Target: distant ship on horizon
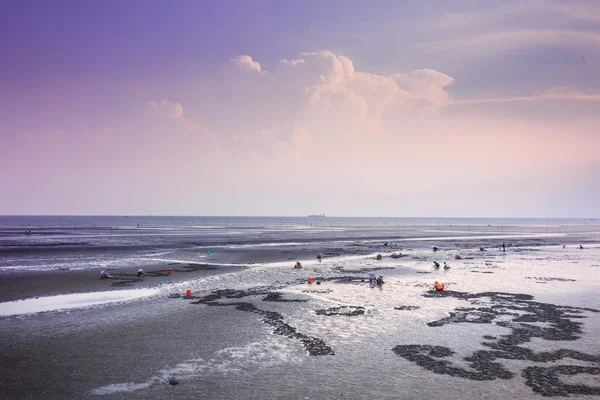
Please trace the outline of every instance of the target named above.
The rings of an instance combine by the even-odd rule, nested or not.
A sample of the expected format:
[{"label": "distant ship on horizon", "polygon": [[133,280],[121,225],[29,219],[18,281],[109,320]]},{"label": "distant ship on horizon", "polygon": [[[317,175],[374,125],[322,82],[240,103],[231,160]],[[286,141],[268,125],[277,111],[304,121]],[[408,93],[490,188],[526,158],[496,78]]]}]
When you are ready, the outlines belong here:
[{"label": "distant ship on horizon", "polygon": [[307,217],[320,217],[322,218],[327,216],[324,214],[312,214]]}]

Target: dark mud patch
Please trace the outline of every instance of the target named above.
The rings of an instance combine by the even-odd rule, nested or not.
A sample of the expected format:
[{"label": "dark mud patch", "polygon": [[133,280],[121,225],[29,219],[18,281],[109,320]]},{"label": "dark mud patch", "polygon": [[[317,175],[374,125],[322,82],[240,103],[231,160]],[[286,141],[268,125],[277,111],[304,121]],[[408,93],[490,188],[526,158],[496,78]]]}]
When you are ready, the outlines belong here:
[{"label": "dark mud patch", "polygon": [[533,279],[537,281],[544,282],[556,281],[565,282],[574,282],[577,280],[571,279],[560,278],[550,277],[526,277],[526,279]]},{"label": "dark mud patch", "polygon": [[409,306],[404,306],[394,307],[395,310],[406,310],[408,311],[420,309],[420,306],[413,306],[407,305]]},{"label": "dark mud patch", "polygon": [[269,302],[306,302],[309,300],[305,299],[288,299],[282,298],[282,293],[277,292],[273,292],[268,294],[261,300]]},{"label": "dark mud patch", "polygon": [[[271,295],[278,295],[274,291],[283,287],[270,286],[272,287],[259,287],[246,290],[224,289],[214,291],[207,295],[199,297],[193,297],[195,301],[190,304],[203,304],[209,306],[231,306],[240,311],[254,313],[260,315],[262,322],[272,327],[274,334],[283,336],[300,341],[311,356],[335,355],[334,351],[326,342],[319,338],[311,336],[298,332],[296,328],[286,323],[283,317],[280,313],[265,310],[258,308],[253,304],[249,302],[233,301],[227,301],[233,299],[240,299],[253,296],[266,296],[263,300]],[[280,300],[269,300],[272,301],[282,301]]]},{"label": "dark mud patch", "polygon": [[472,270],[469,272],[478,273],[491,274],[495,273],[492,271],[482,271],[476,270]]},{"label": "dark mud patch", "polygon": [[418,271],[415,273],[422,274],[430,274],[433,272],[431,271]]},{"label": "dark mud patch", "polygon": [[428,293],[424,297],[451,297],[465,300],[478,307],[464,307],[455,309],[449,316],[426,324],[432,328],[455,323],[495,324],[508,329],[512,332],[498,337],[492,336],[483,336],[488,341],[482,343],[484,349],[478,350],[463,358],[468,364],[469,370],[455,365],[449,360],[444,359],[454,354],[453,350],[444,346],[424,345],[397,345],[392,350],[398,355],[434,373],[443,374],[474,380],[512,379],[516,374],[501,364],[500,360],[519,360],[541,363],[553,362],[566,359],[596,364],[596,366],[583,365],[554,366],[550,367],[538,366],[525,368],[522,372],[526,384],[536,392],[546,396],[567,396],[571,394],[582,394],[595,395],[600,394],[600,388],[581,384],[573,385],[560,380],[560,375],[574,375],[583,374],[600,376],[600,355],[565,349],[537,353],[521,345],[530,342],[534,337],[550,341],[573,341],[579,339],[582,333],[582,323],[574,320],[586,318],[584,312],[599,313],[596,309],[561,306],[547,303],[534,302],[531,295],[494,292],[487,292],[474,294],[450,291],[443,291],[432,295]]},{"label": "dark mud patch", "polygon": [[313,282],[319,281],[324,282],[342,283],[349,284],[359,285],[369,280],[366,278],[362,279],[355,276],[334,276],[332,277],[319,277],[313,278]]},{"label": "dark mud patch", "polygon": [[338,307],[334,307],[326,309],[317,310],[315,311],[317,315],[332,316],[355,316],[364,315],[365,313],[364,307],[360,306],[342,306]]},{"label": "dark mud patch", "polygon": [[175,272],[191,272],[200,271],[213,270],[218,269],[216,266],[204,264],[189,263],[189,264],[183,266],[182,268],[174,269]]},{"label": "dark mud patch", "polygon": [[135,274],[114,274],[111,279],[111,286],[118,287],[132,286],[136,283],[138,283],[145,278],[139,277]]}]

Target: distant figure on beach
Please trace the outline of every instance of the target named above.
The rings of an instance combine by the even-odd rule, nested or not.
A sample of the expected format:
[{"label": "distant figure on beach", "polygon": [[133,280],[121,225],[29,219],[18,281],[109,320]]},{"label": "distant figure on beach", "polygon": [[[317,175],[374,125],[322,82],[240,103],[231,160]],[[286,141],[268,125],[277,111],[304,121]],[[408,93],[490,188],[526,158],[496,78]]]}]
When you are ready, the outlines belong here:
[{"label": "distant figure on beach", "polygon": [[109,279],[113,278],[113,275],[109,275],[106,271],[101,271],[101,274],[100,279]]},{"label": "distant figure on beach", "polygon": [[581,246],[580,244],[579,249],[584,249],[582,245]]},{"label": "distant figure on beach", "polygon": [[451,268],[450,267],[445,261],[444,263],[444,267],[442,267],[446,270]]},{"label": "distant figure on beach", "polygon": [[376,258],[378,260],[382,260],[382,255],[380,254],[378,254]]},{"label": "distant figure on beach", "polygon": [[462,259],[462,257],[458,254],[456,254],[454,258],[456,260]]},{"label": "distant figure on beach", "polygon": [[137,276],[140,277],[144,277],[144,273],[142,268],[139,268],[137,272]]},{"label": "distant figure on beach", "polygon": [[319,253],[316,258],[320,261],[322,261],[323,256],[321,255],[323,254]]},{"label": "distant figure on beach", "polygon": [[376,280],[376,283],[379,285],[381,285],[385,283],[383,279],[383,276],[379,275]]},{"label": "distant figure on beach", "polygon": [[502,247],[502,249],[505,253],[505,243],[503,241]]},{"label": "distant figure on beach", "polygon": [[438,251],[440,249],[438,247],[434,246],[433,249],[434,252]]},{"label": "distant figure on beach", "polygon": [[566,248],[566,245],[563,245],[562,247],[563,249]]},{"label": "distant figure on beach", "polygon": [[444,284],[440,282],[436,281],[435,282],[434,287],[435,291],[443,291],[444,289]]},{"label": "distant figure on beach", "polygon": [[27,231],[25,231],[25,235],[31,235],[31,231],[29,230]]},{"label": "distant figure on beach", "polygon": [[368,278],[370,283],[371,282],[372,282],[376,280],[376,278],[375,274],[371,273],[372,274],[369,274]]},{"label": "distant figure on beach", "polygon": [[167,271],[167,274],[170,275],[171,275],[173,271],[171,267],[169,267]]},{"label": "distant figure on beach", "polygon": [[384,246],[388,246],[388,242],[386,242],[385,241]]},{"label": "distant figure on beach", "polygon": [[295,268],[303,268],[301,263],[300,262],[296,262],[296,263],[294,267]]},{"label": "distant figure on beach", "polygon": [[478,249],[481,251],[485,251],[485,248],[481,247]]},{"label": "distant figure on beach", "polygon": [[441,266],[440,265],[437,261],[433,261],[434,267],[436,269],[437,269]]}]

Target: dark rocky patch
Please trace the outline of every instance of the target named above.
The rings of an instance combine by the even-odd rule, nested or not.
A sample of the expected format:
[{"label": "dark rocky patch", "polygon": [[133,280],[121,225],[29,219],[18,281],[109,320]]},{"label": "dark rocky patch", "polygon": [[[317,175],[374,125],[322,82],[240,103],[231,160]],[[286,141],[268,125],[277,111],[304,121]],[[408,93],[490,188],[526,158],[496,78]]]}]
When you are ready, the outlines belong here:
[{"label": "dark rocky patch", "polygon": [[492,363],[488,360],[478,360],[469,364],[475,371],[466,370],[458,367],[453,367],[450,361],[439,359],[455,354],[452,350],[443,346],[421,345],[398,345],[392,349],[395,353],[408,360],[413,362],[426,369],[439,374],[444,374],[474,380],[493,380],[497,378],[508,379],[512,378],[514,374],[504,369],[499,363]]},{"label": "dark rocky patch", "polygon": [[[533,297],[529,295],[496,292],[470,293],[445,291],[424,294],[425,297],[452,297],[469,301],[474,305],[483,306],[458,308],[447,317],[426,324],[432,328],[454,323],[492,323],[510,329],[511,333],[499,337],[485,336],[483,338],[492,342],[481,343],[486,349],[478,350],[463,359],[469,363],[470,370],[454,366],[451,361],[442,359],[454,354],[452,350],[444,346],[421,345],[397,345],[392,350],[397,354],[432,372],[475,380],[511,379],[515,374],[508,370],[498,361],[503,359],[531,361],[541,363],[561,360],[566,358],[596,364],[598,366],[578,366],[528,367],[522,373],[527,385],[536,392],[546,396],[567,396],[571,394],[581,394],[596,395],[600,394],[600,388],[583,385],[570,385],[560,381],[559,376],[582,374],[600,375],[600,355],[594,355],[572,350],[562,349],[537,353],[520,345],[530,342],[533,337],[551,341],[570,341],[577,340],[582,332],[582,323],[572,320],[586,318],[582,312],[600,312],[594,309],[561,306],[533,301]],[[546,326],[533,325],[532,323],[545,323]],[[483,299],[488,298],[489,302],[484,303]]]},{"label": "dark rocky patch", "polygon": [[316,310],[316,315],[335,316],[339,315],[344,316],[357,316],[365,314],[364,307],[360,306],[341,306],[339,307],[334,307],[320,310]]},{"label": "dark rocky patch", "polygon": [[559,375],[574,375],[581,374],[600,375],[600,368],[596,367],[583,366],[563,365],[565,366],[542,367],[536,366],[526,368],[521,375],[526,379],[526,384],[531,387],[533,391],[547,397],[554,396],[569,396],[570,394],[591,395],[600,395],[600,387],[595,387],[583,385],[571,385],[562,383],[559,378]]},{"label": "dark rocky patch", "polygon": [[415,310],[420,309],[420,306],[401,306],[397,307],[394,307],[395,310]]},{"label": "dark rocky patch", "polygon": [[263,298],[263,301],[278,302],[306,302],[309,300],[305,299],[286,299],[282,298],[282,293],[277,292],[273,292],[268,294]]}]

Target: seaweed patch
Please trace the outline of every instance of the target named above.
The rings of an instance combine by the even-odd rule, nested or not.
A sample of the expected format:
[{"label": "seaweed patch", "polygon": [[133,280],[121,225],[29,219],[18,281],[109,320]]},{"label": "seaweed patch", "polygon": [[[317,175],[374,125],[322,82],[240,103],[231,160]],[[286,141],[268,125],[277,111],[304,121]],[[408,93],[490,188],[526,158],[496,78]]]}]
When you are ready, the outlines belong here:
[{"label": "seaweed patch", "polygon": [[316,315],[334,316],[338,315],[347,316],[357,316],[365,314],[364,307],[360,306],[341,306],[339,307],[334,307],[320,310],[316,310]]},{"label": "seaweed patch", "polygon": [[[582,332],[582,323],[574,320],[585,318],[584,312],[600,312],[596,309],[561,306],[533,301],[533,295],[490,292],[472,294],[452,291],[437,292],[435,297],[452,297],[469,301],[479,307],[467,307],[457,308],[447,317],[427,323],[431,328],[456,323],[494,324],[511,330],[511,332],[498,337],[486,335],[482,337],[488,341],[481,343],[486,349],[478,350],[463,358],[468,364],[468,369],[453,365],[452,361],[444,359],[455,354],[453,350],[444,346],[422,345],[397,345],[392,350],[398,355],[432,372],[474,380],[511,379],[516,375],[500,363],[501,360],[520,360],[542,363],[569,359],[596,365],[583,365],[533,366],[525,368],[522,372],[526,385],[544,396],[566,396],[573,394],[600,395],[600,388],[583,384],[569,384],[560,380],[561,375],[576,375],[581,374],[600,375],[600,355],[588,354],[579,351],[564,349],[536,353],[533,350],[520,346],[536,338],[552,341],[573,341],[579,339]],[[424,297],[433,297],[427,293]]]},{"label": "seaweed patch", "polygon": [[259,287],[251,289],[245,290],[224,289],[214,291],[207,295],[200,297],[193,296],[189,297],[195,300],[191,304],[202,304],[210,306],[234,306],[238,310],[246,312],[251,312],[262,316],[261,321],[273,328],[273,333],[300,341],[311,356],[335,355],[334,349],[321,339],[298,332],[296,328],[286,323],[283,317],[280,313],[260,309],[250,302],[232,301],[233,302],[221,301],[229,299],[239,299],[251,296],[265,296],[262,301],[296,301],[294,300],[281,299],[281,293],[277,293],[272,291],[282,287]]}]

